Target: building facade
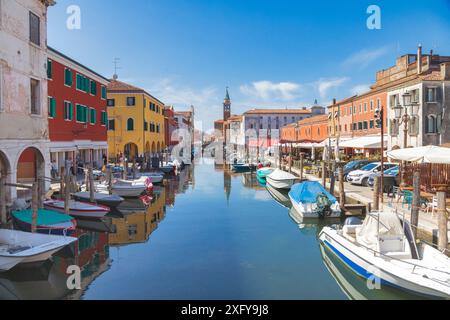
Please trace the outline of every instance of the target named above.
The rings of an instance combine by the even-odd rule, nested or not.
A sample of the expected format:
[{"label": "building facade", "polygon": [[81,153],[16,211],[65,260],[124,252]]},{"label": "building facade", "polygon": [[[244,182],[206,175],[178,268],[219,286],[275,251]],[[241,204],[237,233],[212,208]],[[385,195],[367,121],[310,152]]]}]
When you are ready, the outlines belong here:
[{"label": "building facade", "polygon": [[165,140],[167,147],[170,153],[174,147],[178,144],[178,138],[176,135],[178,128],[179,128],[178,123],[175,118],[175,114],[174,107],[172,106],[166,106],[165,108],[164,106],[165,130]]},{"label": "building facade", "polygon": [[[0,173],[10,183],[29,183],[34,181],[38,178],[50,176],[49,157],[49,149],[47,97],[47,52],[46,48],[47,36],[47,8],[55,3],[53,0],[10,0],[1,2],[0,19],[0,81]],[[8,187],[6,198],[8,203],[17,197],[17,189]]]},{"label": "building facade", "polygon": [[123,155],[128,161],[132,161],[139,156],[148,156],[160,153],[164,151],[166,147],[164,121],[164,103],[142,89],[114,79],[108,84],[107,91],[108,133],[108,142],[109,158],[116,160]]},{"label": "building facade", "polygon": [[50,157],[52,162],[56,162],[58,168],[65,166],[65,159],[75,161],[79,165],[91,163],[98,169],[103,165],[103,156],[108,156],[106,97],[106,89],[109,82],[106,78],[52,48],[48,48],[48,109],[50,145]]}]

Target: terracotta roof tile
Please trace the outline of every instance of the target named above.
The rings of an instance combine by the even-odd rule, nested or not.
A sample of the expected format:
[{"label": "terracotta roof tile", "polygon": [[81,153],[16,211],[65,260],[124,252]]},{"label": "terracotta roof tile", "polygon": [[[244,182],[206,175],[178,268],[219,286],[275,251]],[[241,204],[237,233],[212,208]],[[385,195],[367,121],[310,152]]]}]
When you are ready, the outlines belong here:
[{"label": "terracotta roof tile", "polygon": [[158,99],[147,92],[143,89],[124,82],[116,80],[110,80],[112,81],[108,84],[107,89],[109,93],[132,93],[145,94],[152,98],[156,100],[163,105],[165,104]]}]

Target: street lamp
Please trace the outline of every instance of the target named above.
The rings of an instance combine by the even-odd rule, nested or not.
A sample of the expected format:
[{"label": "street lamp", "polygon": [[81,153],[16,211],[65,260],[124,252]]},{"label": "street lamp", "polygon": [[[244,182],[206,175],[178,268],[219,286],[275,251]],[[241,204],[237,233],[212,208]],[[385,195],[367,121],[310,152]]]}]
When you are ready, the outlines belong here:
[{"label": "street lamp", "polygon": [[[410,120],[418,115],[419,106],[418,102],[412,101],[412,94],[407,91],[402,95],[403,101],[403,106],[399,104],[393,107],[397,122],[398,120],[399,127],[402,123],[404,126],[404,148],[408,148],[408,127]],[[401,181],[402,181],[401,185],[405,187],[405,179],[404,181],[405,173],[405,163],[403,163],[401,173]],[[410,113],[408,115],[408,108],[410,109]]]}]

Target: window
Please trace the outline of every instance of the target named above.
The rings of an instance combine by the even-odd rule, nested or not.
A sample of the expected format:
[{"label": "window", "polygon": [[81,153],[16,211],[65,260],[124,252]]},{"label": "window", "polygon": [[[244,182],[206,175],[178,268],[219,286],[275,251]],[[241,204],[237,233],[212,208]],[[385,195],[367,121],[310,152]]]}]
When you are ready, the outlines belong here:
[{"label": "window", "polygon": [[390,107],[393,108],[397,106],[398,104],[399,106],[399,96],[397,95],[393,95],[391,96],[390,97]]},{"label": "window", "polygon": [[127,97],[126,100],[127,106],[135,106],[135,97]]},{"label": "window", "polygon": [[115,129],[115,120],[109,120],[108,123],[108,130],[110,131],[114,131]]},{"label": "window", "polygon": [[366,130],[368,129],[368,123],[369,122],[365,121],[363,123],[363,129]]},{"label": "window", "polygon": [[90,80],[86,77],[82,75],[78,74],[76,76],[77,83],[76,84],[76,88],[81,91],[88,93],[89,92],[89,88]]},{"label": "window", "polygon": [[359,107],[359,113],[362,113],[362,104],[360,104]]},{"label": "window", "polygon": [[88,121],[88,108],[85,106],[77,104],[76,107],[76,121],[82,123],[87,123]]},{"label": "window", "polygon": [[71,87],[73,83],[72,70],[66,68],[65,71],[65,78],[64,82],[66,86]]},{"label": "window", "polygon": [[374,127],[374,120],[371,120],[370,123],[369,127],[370,125],[370,129],[373,129]]},{"label": "window", "polygon": [[381,100],[379,99],[377,99],[377,108],[381,108]]},{"label": "window", "polygon": [[73,119],[73,104],[71,102],[65,101],[64,104],[64,119],[67,121],[72,121]]},{"label": "window", "polygon": [[97,121],[96,116],[96,109],[92,108],[90,110],[90,124],[95,125]]},{"label": "window", "polygon": [[358,125],[358,130],[362,130],[363,126],[362,122],[359,122]]},{"label": "window", "polygon": [[101,99],[103,100],[107,99],[107,89],[103,84],[101,87]]},{"label": "window", "polygon": [[114,107],[115,105],[115,99],[107,99],[107,106],[110,107]]},{"label": "window", "polygon": [[390,134],[393,136],[398,136],[399,132],[399,124],[398,120],[395,119],[391,119],[390,122]]},{"label": "window", "polygon": [[56,116],[56,102],[55,98],[51,97],[49,97],[48,100],[48,117],[51,118],[55,118]]},{"label": "window", "polygon": [[438,133],[442,133],[442,114],[438,114],[440,115],[437,115],[436,122],[436,132]]},{"label": "window", "polygon": [[36,15],[30,11],[29,16],[29,32],[30,42],[34,43],[35,45],[40,46],[40,18]]},{"label": "window", "polygon": [[364,103],[364,111],[366,114],[367,110],[367,103]]},{"label": "window", "polygon": [[130,117],[127,121],[127,131],[134,131],[134,120],[131,118]]},{"label": "window", "polygon": [[52,79],[52,61],[48,59],[47,62],[47,77],[48,79]]},{"label": "window", "polygon": [[159,133],[160,133],[160,126],[158,123],[156,126],[156,132]]},{"label": "window", "polygon": [[39,81],[35,79],[31,79],[30,82],[30,97],[31,107],[30,105],[31,114],[39,115],[40,113],[40,83]]},{"label": "window", "polygon": [[437,88],[428,88],[427,91],[427,102],[437,102],[437,98],[436,96],[437,92]]},{"label": "window", "polygon": [[412,102],[419,103],[419,91],[420,90],[416,89],[411,92],[412,96]]},{"label": "window", "polygon": [[430,115],[427,117],[426,124],[426,133],[436,133],[436,117],[432,115]]},{"label": "window", "polygon": [[148,131],[148,122],[146,121],[144,121],[144,131]]},{"label": "window", "polygon": [[97,94],[97,84],[96,82],[91,80],[90,83],[90,94],[96,96]]},{"label": "window", "polygon": [[416,116],[411,116],[409,123],[408,129],[409,133],[409,135],[413,136],[417,136],[419,133],[419,118]]},{"label": "window", "polygon": [[107,122],[108,122],[107,113],[106,111],[102,111],[101,114],[101,124],[102,126],[106,126]]},{"label": "window", "polygon": [[373,111],[374,109],[374,102],[372,99],[370,102],[370,110]]}]

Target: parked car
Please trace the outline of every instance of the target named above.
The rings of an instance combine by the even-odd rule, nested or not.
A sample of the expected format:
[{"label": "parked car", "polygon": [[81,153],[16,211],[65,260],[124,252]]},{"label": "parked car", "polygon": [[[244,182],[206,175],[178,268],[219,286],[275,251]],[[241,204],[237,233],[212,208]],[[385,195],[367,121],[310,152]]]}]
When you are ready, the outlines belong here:
[{"label": "parked car", "polygon": [[[346,180],[352,184],[355,184],[364,186],[368,186],[368,181],[371,174],[375,173],[379,173],[381,169],[381,163],[379,162],[375,162],[367,165],[358,170],[351,171],[348,175]],[[397,164],[391,163],[385,163],[383,169],[384,171],[396,166],[397,166]]]},{"label": "parked car", "polygon": [[[391,168],[385,171],[384,172],[384,176],[387,177],[392,177],[395,179],[396,185],[397,186],[399,185],[400,169],[398,165],[396,166]],[[374,173],[369,176],[368,185],[368,186],[373,187],[374,185],[375,178],[376,176],[380,176],[380,173]]]},{"label": "parked car", "polygon": [[[344,169],[344,181],[347,181],[347,177],[350,172],[356,170],[360,169],[365,166],[375,161],[365,160],[355,160],[348,163],[343,167]],[[338,172],[336,172],[337,181],[339,179],[338,174]]]}]

